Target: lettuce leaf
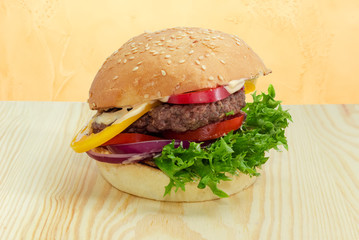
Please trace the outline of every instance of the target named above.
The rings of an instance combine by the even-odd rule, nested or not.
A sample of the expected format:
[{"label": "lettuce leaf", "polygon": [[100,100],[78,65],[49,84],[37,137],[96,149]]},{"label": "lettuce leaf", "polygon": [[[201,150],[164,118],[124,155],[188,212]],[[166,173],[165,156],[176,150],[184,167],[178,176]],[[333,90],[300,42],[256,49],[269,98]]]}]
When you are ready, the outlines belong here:
[{"label": "lettuce leaf", "polygon": [[208,186],[214,194],[222,198],[229,196],[223,191],[217,188],[217,184],[221,181],[231,181],[229,176],[236,175],[241,172],[253,176],[258,176],[257,168],[263,164],[269,159],[264,154],[271,149],[279,150],[281,145],[288,150],[287,140],[285,136],[285,129],[292,120],[288,111],[282,109],[280,102],[275,100],[275,90],[271,84],[268,89],[268,94],[263,93],[258,96],[255,91],[252,95],[253,103],[247,103],[243,110],[247,115],[246,119],[241,128],[222,137],[210,145],[205,147],[201,147],[201,143],[192,142],[187,150],[182,147],[175,148],[173,143],[164,147],[161,155],[155,158],[155,164],[170,178],[170,182],[165,188],[164,196],[171,193],[173,187],[176,193],[181,188],[184,192],[186,183],[191,182],[198,181],[198,188],[203,189]]}]

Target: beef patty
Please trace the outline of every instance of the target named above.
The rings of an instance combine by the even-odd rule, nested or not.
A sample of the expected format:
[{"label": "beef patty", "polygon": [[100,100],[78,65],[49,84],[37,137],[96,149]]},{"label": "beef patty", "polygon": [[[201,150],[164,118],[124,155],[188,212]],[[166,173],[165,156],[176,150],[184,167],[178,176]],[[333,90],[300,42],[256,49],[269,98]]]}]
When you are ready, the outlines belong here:
[{"label": "beef patty", "polygon": [[[144,115],[127,128],[124,132],[133,133],[141,133],[146,134],[157,133],[168,130],[179,132],[184,132],[190,130],[194,130],[200,127],[223,120],[226,117],[226,113],[233,112],[233,114],[238,114],[245,105],[245,95],[243,90],[240,90],[224,99],[216,102],[203,104],[185,104],[181,105],[164,103],[156,107]],[[95,133],[99,132],[107,126],[103,124],[94,123],[92,124],[93,132]]]}]

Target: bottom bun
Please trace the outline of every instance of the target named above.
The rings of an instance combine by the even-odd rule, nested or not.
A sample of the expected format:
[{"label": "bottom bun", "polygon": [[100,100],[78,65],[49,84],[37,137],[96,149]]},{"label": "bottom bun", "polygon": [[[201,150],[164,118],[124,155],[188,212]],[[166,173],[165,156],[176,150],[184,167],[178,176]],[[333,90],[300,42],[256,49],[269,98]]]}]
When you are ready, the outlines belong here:
[{"label": "bottom bun", "polygon": [[[143,164],[133,163],[135,164],[113,164],[95,161],[103,177],[112,185],[119,190],[133,195],[153,200],[179,202],[197,202],[218,199],[219,197],[213,194],[210,188],[201,189],[197,188],[197,183],[195,182],[186,184],[184,192],[180,188],[177,192],[172,191],[170,195],[163,196],[165,189],[169,182],[169,178],[160,170]],[[233,176],[231,181],[223,181],[218,184],[218,188],[230,195],[237,193],[251,186],[255,181],[257,177],[251,177],[245,174],[240,174],[237,176]]]}]

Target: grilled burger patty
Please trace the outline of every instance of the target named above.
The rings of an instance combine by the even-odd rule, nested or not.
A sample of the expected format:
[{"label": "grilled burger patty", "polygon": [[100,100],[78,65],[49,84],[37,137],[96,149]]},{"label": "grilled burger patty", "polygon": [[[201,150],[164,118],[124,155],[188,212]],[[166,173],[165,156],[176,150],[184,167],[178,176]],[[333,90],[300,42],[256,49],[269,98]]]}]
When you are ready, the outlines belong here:
[{"label": "grilled burger patty", "polygon": [[[245,95],[243,90],[240,90],[224,99],[216,102],[203,104],[185,104],[181,105],[164,103],[156,107],[144,115],[127,128],[124,132],[131,133],[141,133],[146,134],[157,133],[168,130],[179,132],[184,132],[190,130],[194,130],[209,124],[221,121],[226,117],[226,113],[233,112],[233,114],[238,114],[245,105]],[[93,131],[95,133],[99,132],[106,127],[106,125],[94,122],[92,125]]]}]

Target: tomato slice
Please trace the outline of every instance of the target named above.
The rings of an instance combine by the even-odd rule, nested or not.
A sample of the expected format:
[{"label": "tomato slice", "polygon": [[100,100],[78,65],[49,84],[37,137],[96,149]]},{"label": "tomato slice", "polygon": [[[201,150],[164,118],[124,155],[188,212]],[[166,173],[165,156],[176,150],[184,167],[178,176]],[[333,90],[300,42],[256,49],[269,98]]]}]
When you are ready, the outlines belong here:
[{"label": "tomato slice", "polygon": [[170,139],[182,140],[195,141],[204,141],[218,138],[223,136],[233,130],[239,129],[242,124],[244,119],[244,115],[240,115],[231,119],[220,122],[207,125],[203,127],[197,129],[184,132],[183,133],[171,131],[167,131],[163,133],[163,137]]},{"label": "tomato slice", "polygon": [[119,144],[132,143],[140,142],[145,141],[158,140],[162,140],[162,138],[156,137],[149,135],[142,134],[136,133],[120,133],[113,138],[101,145],[103,146]]},{"label": "tomato slice", "polygon": [[215,102],[223,99],[229,96],[230,94],[223,86],[219,86],[221,87],[207,89],[200,91],[186,93],[175,95],[170,96],[168,100],[168,103],[177,104],[189,104],[208,103]]}]

